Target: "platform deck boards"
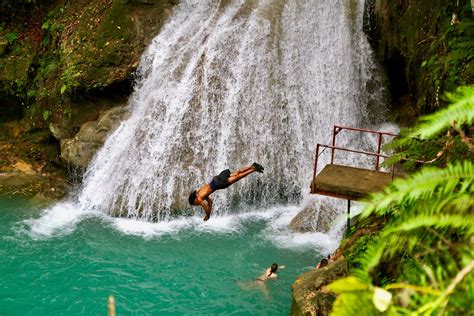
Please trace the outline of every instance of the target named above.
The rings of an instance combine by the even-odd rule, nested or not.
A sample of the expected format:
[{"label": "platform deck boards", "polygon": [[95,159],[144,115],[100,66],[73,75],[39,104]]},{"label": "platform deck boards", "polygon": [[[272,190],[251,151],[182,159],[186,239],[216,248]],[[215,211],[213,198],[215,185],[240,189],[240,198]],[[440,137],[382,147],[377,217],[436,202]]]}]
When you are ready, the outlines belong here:
[{"label": "platform deck boards", "polygon": [[365,197],[370,193],[380,191],[392,181],[390,173],[338,165],[332,164],[327,164],[324,168],[313,180],[311,187],[311,194],[317,194],[324,195],[351,200],[359,200]]}]

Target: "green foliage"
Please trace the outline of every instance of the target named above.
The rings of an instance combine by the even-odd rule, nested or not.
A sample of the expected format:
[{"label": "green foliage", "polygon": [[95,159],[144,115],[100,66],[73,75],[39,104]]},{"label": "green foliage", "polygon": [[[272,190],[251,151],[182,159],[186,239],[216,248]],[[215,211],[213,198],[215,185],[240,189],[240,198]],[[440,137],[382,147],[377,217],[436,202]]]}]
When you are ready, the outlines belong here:
[{"label": "green foliage", "polygon": [[[407,81],[410,96],[417,101],[417,107],[423,113],[433,112],[446,105],[442,97],[448,91],[454,91],[457,86],[472,84],[474,77],[474,64],[472,51],[474,50],[474,21],[469,1],[439,1],[425,0],[407,1],[377,0],[375,5],[379,18],[378,25],[382,34],[381,39],[378,43],[382,57],[386,56],[388,63],[393,56],[401,55],[404,62],[404,74]],[[457,18],[453,22],[453,12]]]},{"label": "green foliage", "polygon": [[42,112],[42,116],[45,122],[46,121],[47,121],[50,116],[51,112],[49,111],[44,111]]},{"label": "green foliage", "polygon": [[[373,213],[380,215],[391,213],[400,216],[404,210],[408,208],[412,209],[421,204],[423,212],[426,212],[425,205],[440,197],[444,200],[435,202],[440,204],[436,206],[436,211],[441,207],[454,206],[465,210],[466,205],[465,196],[473,189],[474,175],[474,168],[471,161],[466,161],[462,163],[449,164],[445,169],[426,167],[419,172],[406,179],[397,179],[388,186],[382,193],[374,194],[363,212],[362,216],[368,216]],[[449,199],[445,196],[449,194]],[[412,212],[410,216],[415,215]]]},{"label": "green foliage", "polygon": [[64,70],[61,76],[61,80],[63,83],[60,90],[61,94],[64,94],[67,90],[71,90],[79,85],[78,80],[82,73],[82,71],[78,71],[75,66],[72,66]]},{"label": "green foliage", "polygon": [[58,65],[59,64],[55,61],[53,61],[49,63],[44,67],[44,70],[42,74],[43,76],[47,76],[52,73],[57,69]]},{"label": "green foliage", "polygon": [[443,26],[443,30],[439,34],[437,39],[433,41],[430,47],[429,54],[431,56],[429,60],[425,65],[426,70],[430,73],[434,85],[442,91],[450,91],[460,84],[465,84],[465,78],[470,76],[465,72],[469,64],[472,60],[472,51],[474,48],[473,32],[474,26],[474,22],[468,21],[464,21],[456,25],[447,24]]},{"label": "green foliage", "polygon": [[50,22],[48,21],[44,22],[42,25],[42,29],[47,31],[48,30],[50,29]]},{"label": "green foliage", "polygon": [[10,32],[8,33],[4,36],[7,41],[9,45],[11,45],[16,41],[18,37],[18,33],[16,32]]},{"label": "green foliage", "polygon": [[328,287],[339,294],[332,311],[333,315],[356,315],[362,310],[368,315],[412,314],[417,315],[443,314],[456,315],[465,315],[469,314],[474,294],[474,250],[474,152],[470,139],[458,126],[464,125],[472,126],[474,114],[474,87],[465,87],[447,97],[453,103],[447,108],[437,113],[422,118],[419,125],[412,130],[407,135],[424,138],[433,141],[448,130],[452,133],[451,137],[460,139],[459,146],[464,146],[464,152],[470,153],[465,160],[447,159],[444,168],[426,167],[405,179],[397,179],[381,193],[372,195],[361,216],[382,216],[389,217],[387,225],[380,231],[378,236],[363,243],[367,248],[364,254],[355,259],[357,263],[350,277],[334,283]]},{"label": "green foliage", "polygon": [[474,118],[474,86],[465,86],[457,89],[455,93],[448,93],[446,99],[450,101],[451,105],[433,114],[422,117],[418,125],[412,129],[406,129],[401,132],[401,137],[383,148],[389,151],[396,151],[398,152],[384,162],[385,166],[400,162],[404,164],[407,169],[414,169],[417,165],[416,160],[427,162],[436,166],[444,166],[447,162],[460,161],[468,158],[471,154],[469,149],[464,142],[463,133],[464,128],[472,125]]},{"label": "green foliage", "polygon": [[357,240],[351,248],[346,252],[344,256],[347,262],[351,269],[357,268],[358,266],[357,260],[367,252],[368,246],[375,237],[373,234],[367,234],[357,239]]},{"label": "green foliage", "polygon": [[34,97],[36,94],[35,90],[28,90],[27,92],[27,96],[30,97]]},{"label": "green foliage", "polygon": [[417,127],[408,137],[432,138],[438,135],[443,131],[450,127],[454,122],[457,126],[461,126],[465,124],[470,125],[474,122],[474,85],[457,89],[456,93],[447,93],[447,99],[451,102],[450,106],[430,115],[423,117]]},{"label": "green foliage", "polygon": [[328,286],[330,290],[339,294],[340,294],[336,300],[333,307],[332,314],[343,316],[356,315],[363,311],[363,315],[395,315],[394,309],[391,305],[392,294],[390,292],[379,287],[375,287],[366,283],[355,277],[351,276],[346,278],[337,280]]}]

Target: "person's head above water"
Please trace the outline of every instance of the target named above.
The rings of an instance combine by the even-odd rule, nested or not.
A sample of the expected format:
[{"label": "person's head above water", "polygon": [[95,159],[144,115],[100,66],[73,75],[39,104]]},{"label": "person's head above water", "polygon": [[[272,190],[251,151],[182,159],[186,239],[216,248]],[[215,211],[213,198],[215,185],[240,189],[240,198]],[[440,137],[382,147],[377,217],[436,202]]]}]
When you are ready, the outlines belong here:
[{"label": "person's head above water", "polygon": [[277,263],[273,263],[270,268],[270,272],[268,276],[269,276],[277,271],[278,267],[278,264]]},{"label": "person's head above water", "polygon": [[322,268],[328,265],[329,262],[327,258],[323,258],[316,266],[316,269]]},{"label": "person's head above water", "polygon": [[194,191],[190,193],[189,198],[188,200],[190,205],[194,205],[195,200],[197,196],[197,192],[195,189]]}]

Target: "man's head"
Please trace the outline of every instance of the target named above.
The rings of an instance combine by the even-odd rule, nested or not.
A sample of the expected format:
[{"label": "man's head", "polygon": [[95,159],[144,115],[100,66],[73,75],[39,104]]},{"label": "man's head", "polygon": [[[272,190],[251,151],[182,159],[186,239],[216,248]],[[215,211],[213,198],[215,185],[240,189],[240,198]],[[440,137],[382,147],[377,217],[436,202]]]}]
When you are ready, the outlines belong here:
[{"label": "man's head", "polygon": [[197,192],[195,189],[194,191],[190,193],[189,198],[188,200],[190,205],[194,205],[195,200],[197,196]]}]

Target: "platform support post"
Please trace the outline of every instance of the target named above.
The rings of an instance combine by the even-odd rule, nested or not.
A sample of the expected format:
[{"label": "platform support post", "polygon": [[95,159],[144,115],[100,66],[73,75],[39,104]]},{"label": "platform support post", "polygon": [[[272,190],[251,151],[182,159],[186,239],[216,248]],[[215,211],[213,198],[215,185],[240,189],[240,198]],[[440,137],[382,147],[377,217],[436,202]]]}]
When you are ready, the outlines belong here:
[{"label": "platform support post", "polygon": [[350,210],[351,200],[348,199],[347,202],[348,202],[347,205],[347,222],[346,231],[346,235],[349,235],[350,231],[351,222],[350,215]]}]

